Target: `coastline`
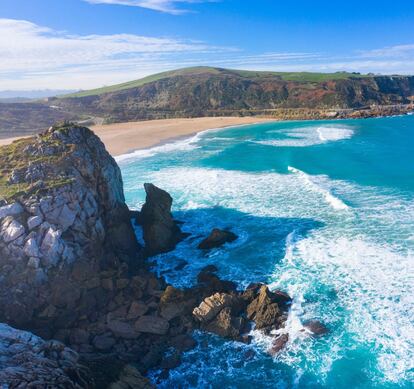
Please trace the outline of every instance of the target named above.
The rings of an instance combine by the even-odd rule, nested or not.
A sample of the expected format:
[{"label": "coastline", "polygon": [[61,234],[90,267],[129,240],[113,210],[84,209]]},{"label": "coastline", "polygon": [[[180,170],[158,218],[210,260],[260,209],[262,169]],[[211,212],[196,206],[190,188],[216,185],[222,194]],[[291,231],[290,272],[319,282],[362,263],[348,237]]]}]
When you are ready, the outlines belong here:
[{"label": "coastline", "polygon": [[[166,119],[98,125],[94,125],[89,128],[101,139],[109,153],[114,157],[130,153],[137,150],[146,149],[158,146],[194,135],[205,130],[218,129],[235,126],[277,121],[277,118],[243,117],[203,117],[199,118],[188,118]],[[27,136],[0,139],[0,146],[9,144],[16,140],[24,138]]]}]

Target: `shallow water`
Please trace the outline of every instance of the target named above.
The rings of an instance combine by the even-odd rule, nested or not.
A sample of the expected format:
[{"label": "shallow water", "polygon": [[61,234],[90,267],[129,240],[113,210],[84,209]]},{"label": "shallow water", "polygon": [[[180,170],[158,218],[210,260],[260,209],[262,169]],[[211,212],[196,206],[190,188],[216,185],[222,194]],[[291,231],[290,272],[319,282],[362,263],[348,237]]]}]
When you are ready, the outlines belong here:
[{"label": "shallow water", "polygon": [[[236,280],[240,286],[260,281],[289,292],[294,299],[287,326],[290,337],[288,347],[274,360],[265,353],[270,341],[257,333],[251,346],[225,341],[212,335],[197,334],[201,345],[184,356],[182,363],[160,387],[245,388],[413,388],[414,377],[414,116],[379,119],[313,122],[281,122],[206,131],[192,138],[117,158],[123,173],[127,202],[133,208],[140,208],[145,198],[143,182],[151,182],[170,192],[174,199],[174,217],[185,222],[183,229],[192,232],[193,236],[181,243],[174,252],[157,257],[157,269],[172,285],[185,286],[193,284],[198,271],[208,263],[219,266],[221,278]],[[239,240],[205,255],[196,249],[197,244],[214,227],[229,228],[239,235]],[[322,320],[330,329],[329,335],[321,339],[311,339],[301,332],[302,322],[314,318]],[[184,258],[190,264],[179,272],[171,271]]]}]

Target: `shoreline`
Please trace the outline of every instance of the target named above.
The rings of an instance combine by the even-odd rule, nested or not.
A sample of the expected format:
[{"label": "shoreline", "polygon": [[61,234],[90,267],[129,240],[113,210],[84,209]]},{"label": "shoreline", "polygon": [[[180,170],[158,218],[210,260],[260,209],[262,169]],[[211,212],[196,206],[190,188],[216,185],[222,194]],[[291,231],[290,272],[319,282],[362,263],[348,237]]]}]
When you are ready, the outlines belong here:
[{"label": "shoreline", "polygon": [[[203,117],[201,118],[187,118],[165,119],[109,124],[89,126],[90,128],[101,140],[110,154],[114,157],[132,153],[137,150],[148,149],[190,137],[207,130],[221,129],[231,127],[278,121],[277,118],[239,117]],[[14,137],[0,139],[0,146],[8,145],[16,140],[29,137],[34,135],[27,135],[29,136]]]}]

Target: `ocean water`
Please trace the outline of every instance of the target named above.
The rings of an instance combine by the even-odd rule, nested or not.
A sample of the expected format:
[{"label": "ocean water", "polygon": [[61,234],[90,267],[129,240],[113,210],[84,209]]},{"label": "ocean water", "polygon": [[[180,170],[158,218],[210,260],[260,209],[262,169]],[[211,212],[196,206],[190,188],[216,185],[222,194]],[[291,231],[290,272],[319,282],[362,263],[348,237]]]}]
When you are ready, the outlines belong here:
[{"label": "ocean water", "polygon": [[[192,235],[172,252],[157,257],[155,270],[175,286],[191,286],[199,270],[208,264],[216,264],[222,278],[234,280],[242,287],[252,282],[262,282],[288,292],[294,298],[286,329],[290,339],[286,349],[273,359],[266,352],[271,340],[255,332],[252,345],[226,341],[213,335],[196,333],[200,346],[184,355],[183,362],[159,387],[171,388],[414,388],[414,116],[361,120],[297,122],[281,122],[206,131],[191,138],[118,157],[124,178],[126,198],[130,207],[139,209],[144,201],[143,182],[151,182],[171,193],[174,199],[174,215]],[[213,227],[229,228],[240,236],[234,243],[205,254],[195,248]],[[303,321],[317,318],[328,326],[330,333],[321,339],[310,338],[301,331]],[[183,259],[190,263],[182,271],[171,271]],[[158,372],[153,372],[154,383]]]}]

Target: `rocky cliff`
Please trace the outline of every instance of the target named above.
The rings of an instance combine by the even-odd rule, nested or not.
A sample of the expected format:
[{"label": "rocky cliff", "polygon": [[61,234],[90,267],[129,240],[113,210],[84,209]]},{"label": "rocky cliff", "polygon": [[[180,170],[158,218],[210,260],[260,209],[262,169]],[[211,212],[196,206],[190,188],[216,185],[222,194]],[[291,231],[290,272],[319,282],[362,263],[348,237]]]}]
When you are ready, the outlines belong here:
[{"label": "rocky cliff", "polygon": [[42,332],[59,328],[76,322],[108,301],[108,294],[102,286],[103,275],[132,266],[139,261],[139,247],[130,223],[128,210],[124,201],[121,175],[118,167],[101,142],[90,130],[80,127],[61,126],[31,139],[20,141],[0,150],[2,171],[0,193],[8,204],[0,208],[0,320],[25,328],[38,329]]},{"label": "rocky cliff", "polygon": [[[81,93],[72,97],[57,99],[53,102],[64,110],[106,118],[106,120],[118,122],[158,118],[233,115],[272,115],[290,118],[288,109],[333,110],[358,109],[372,105],[396,105],[409,103],[414,95],[414,76],[379,76],[344,73],[325,74],[319,73],[297,73],[253,72],[201,67],[176,71],[154,76],[147,82],[133,82],[123,86],[115,86],[105,89]],[[299,117],[312,118],[311,113],[302,112]],[[323,112],[318,115],[323,117]]]},{"label": "rocky cliff", "polygon": [[[59,387],[134,388],[149,388],[153,386],[144,376],[151,368],[161,370],[161,378],[180,363],[180,353],[195,347],[192,331],[198,328],[239,342],[249,342],[252,325],[270,335],[274,329],[283,333],[291,297],[280,291],[269,291],[265,285],[256,284],[241,292],[233,282],[219,279],[215,266],[208,266],[198,275],[195,287],[184,290],[174,288],[148,270],[146,256],[171,250],[185,237],[171,215],[172,198],[168,193],[151,184],[145,184],[147,198],[141,212],[130,212],[125,203],[120,170],[101,142],[89,129],[71,124],[54,126],[41,135],[19,141],[0,149],[0,317],[0,321],[55,341],[46,342],[36,336],[0,325],[0,381],[13,383],[12,387],[24,386],[31,378],[63,384]],[[230,232],[215,229],[199,249],[209,250],[238,238]],[[131,221],[131,217],[142,227],[145,247],[138,245]],[[287,333],[275,340],[273,352],[278,352],[288,341]],[[1,347],[4,342],[9,342],[11,348]]]}]

